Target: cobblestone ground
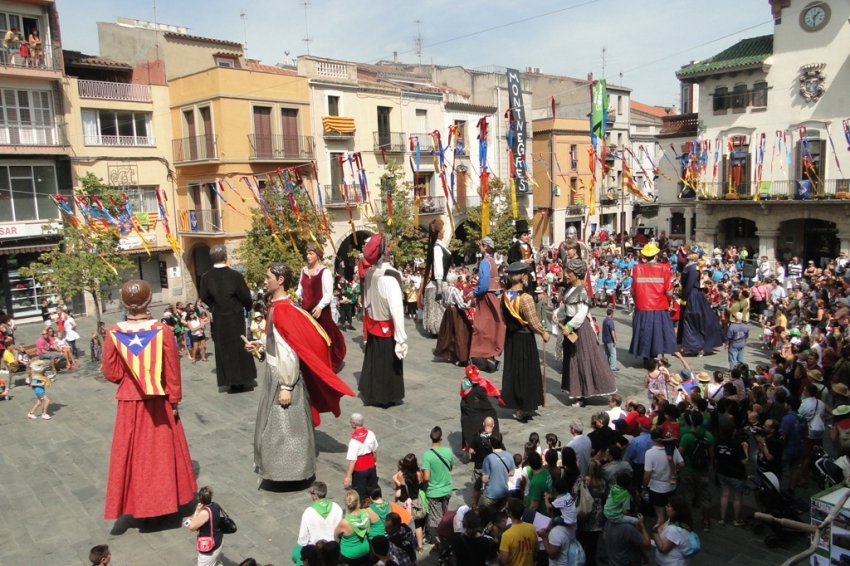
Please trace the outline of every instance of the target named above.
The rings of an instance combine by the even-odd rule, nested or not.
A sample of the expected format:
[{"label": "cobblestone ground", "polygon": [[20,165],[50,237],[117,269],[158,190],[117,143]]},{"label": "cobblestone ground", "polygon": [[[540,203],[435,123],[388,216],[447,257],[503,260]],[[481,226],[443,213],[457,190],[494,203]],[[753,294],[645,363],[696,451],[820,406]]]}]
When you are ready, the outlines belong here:
[{"label": "cobblestone ground", "polygon": [[[81,370],[63,372],[50,390],[52,421],[26,419],[35,398],[21,380],[10,401],[0,402],[0,467],[3,471],[0,494],[0,565],[54,565],[87,564],[88,549],[99,543],[110,544],[115,565],[187,565],[194,562],[194,536],[179,526],[179,517],[145,523],[126,517],[113,522],[102,519],[109,452],[116,405],[114,398],[115,386],[105,381],[87,355],[80,360]],[[232,394],[217,391],[213,362],[192,364],[184,358],[181,413],[199,485],[213,486],[216,499],[238,523],[238,534],[225,536],[224,565],[233,565],[252,555],[261,563],[289,564],[302,512],[311,503],[306,491],[287,492],[260,490],[252,468],[252,440],[259,392]],[[347,415],[361,411],[379,439],[379,474],[386,494],[397,459],[411,451],[420,455],[429,445],[428,434],[433,425],[440,425],[456,454],[460,456],[459,385],[463,372],[452,365],[432,359],[433,339],[425,338],[407,321],[410,351],[404,366],[407,396],[403,404],[386,410],[363,406],[360,399],[344,398],[342,419],[326,418],[316,433],[319,453],[317,478],[330,484],[330,497],[341,503],[346,448],[350,432]],[[785,549],[768,550],[750,528],[719,527],[715,521],[709,533],[700,532],[703,550],[692,564],[777,565],[807,544],[806,537],[785,537]],[[530,432],[553,433],[568,441],[568,421],[580,416],[588,428],[590,413],[603,408],[602,401],[584,408],[570,408],[560,390],[560,363],[554,360],[554,342],[547,346],[548,406],[525,425],[511,419],[509,410],[500,410],[501,425],[509,451],[520,451]],[[616,374],[621,395],[643,397],[641,361],[629,356],[630,318],[618,312],[616,316],[621,370]],[[340,374],[355,390],[362,362],[360,324],[355,331],[345,332],[349,354]],[[455,465],[453,508],[470,501],[472,464]],[[723,351],[689,360],[695,369],[726,369]],[[33,343],[41,325],[22,325],[17,334],[18,342]],[[766,358],[755,344],[760,333],[754,326],[746,361],[753,362]],[[95,324],[93,319],[79,319],[81,346],[86,346]],[[422,553],[420,564],[437,564],[436,556]],[[746,514],[752,514],[753,496],[745,496]],[[116,321],[116,315],[106,315],[107,326]],[[499,386],[501,375],[490,375]],[[714,493],[716,518],[718,498]]]}]

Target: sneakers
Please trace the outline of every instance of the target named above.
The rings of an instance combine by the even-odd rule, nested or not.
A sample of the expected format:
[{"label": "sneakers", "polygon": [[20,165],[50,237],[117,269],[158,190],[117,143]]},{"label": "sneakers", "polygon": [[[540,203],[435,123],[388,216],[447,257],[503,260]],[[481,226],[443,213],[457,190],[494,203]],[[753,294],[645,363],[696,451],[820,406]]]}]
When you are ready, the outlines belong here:
[{"label": "sneakers", "polygon": [[[52,418],[47,414],[43,414],[42,413],[41,418],[45,420],[49,420]],[[37,419],[38,417],[32,413],[28,413],[27,416],[30,419]]]},{"label": "sneakers", "polygon": [[42,414],[41,418],[45,420],[49,420],[52,418],[47,414]]},{"label": "sneakers", "polygon": [[37,419],[37,417],[32,413],[28,413],[27,417],[30,419]]}]

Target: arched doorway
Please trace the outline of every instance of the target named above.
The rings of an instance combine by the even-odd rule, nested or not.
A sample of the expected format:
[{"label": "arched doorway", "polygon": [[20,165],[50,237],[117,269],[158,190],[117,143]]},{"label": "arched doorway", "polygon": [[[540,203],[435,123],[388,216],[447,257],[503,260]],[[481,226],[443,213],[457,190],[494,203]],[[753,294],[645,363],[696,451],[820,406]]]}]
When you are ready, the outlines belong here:
[{"label": "arched doorway", "polygon": [[740,217],[733,217],[721,221],[719,225],[717,244],[723,247],[733,245],[739,249],[746,248],[752,252],[757,252],[759,248],[759,242],[757,234],[757,226],[755,222],[749,219]]},{"label": "arched doorway", "polygon": [[201,277],[210,269],[212,269],[213,265],[209,255],[210,247],[205,244],[197,244],[192,250],[192,270],[193,280],[196,290],[199,290]]},{"label": "arched doorway", "polygon": [[374,234],[370,231],[364,230],[356,230],[356,245],[350,231],[339,244],[336,252],[335,265],[335,275],[343,274],[346,279],[350,281],[353,277],[357,263],[356,253],[361,253],[367,239]]},{"label": "arched doorway", "polygon": [[838,229],[836,223],[819,219],[811,219],[799,218],[780,223],[779,238],[777,245],[778,255],[787,261],[792,257],[797,256],[805,265],[809,260],[814,261],[816,266],[825,267],[830,259],[838,256],[839,248]]}]

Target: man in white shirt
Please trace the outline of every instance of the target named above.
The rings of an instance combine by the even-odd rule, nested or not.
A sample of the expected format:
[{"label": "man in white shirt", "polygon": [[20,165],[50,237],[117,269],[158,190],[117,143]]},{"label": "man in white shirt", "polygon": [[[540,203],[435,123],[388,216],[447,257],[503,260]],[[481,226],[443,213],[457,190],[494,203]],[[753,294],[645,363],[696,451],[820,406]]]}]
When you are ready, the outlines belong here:
[{"label": "man in white shirt", "polygon": [[[664,432],[658,427],[654,427],[650,432],[653,443],[653,447],[646,452],[645,457],[644,474],[642,486],[642,493],[648,493],[650,503],[656,510],[656,520],[655,527],[659,527],[667,521],[666,510],[667,499],[675,493],[676,485],[671,483],[672,472],[662,440]],[[684,465],[684,461],[678,450],[674,450],[673,457],[673,464],[679,471]]]},{"label": "man in white shirt", "polygon": [[368,486],[379,481],[376,470],[378,445],[375,434],[365,428],[363,414],[355,413],[350,416],[350,423],[353,430],[349,444],[346,458],[347,462],[347,471],[342,486],[347,489],[355,489],[363,500],[368,494]]},{"label": "man in white shirt", "polygon": [[316,481],[311,484],[310,493],[312,500],[312,505],[305,510],[302,515],[297,543],[292,553],[293,562],[299,563],[301,547],[316,544],[320,541],[334,541],[334,530],[343,517],[343,511],[339,505],[327,499],[327,486],[325,482]]},{"label": "man in white shirt", "polygon": [[574,419],[570,424],[570,432],[573,438],[567,445],[575,451],[581,471],[582,476],[586,475],[591,455],[591,441],[587,436],[583,435],[583,422],[579,419]]}]

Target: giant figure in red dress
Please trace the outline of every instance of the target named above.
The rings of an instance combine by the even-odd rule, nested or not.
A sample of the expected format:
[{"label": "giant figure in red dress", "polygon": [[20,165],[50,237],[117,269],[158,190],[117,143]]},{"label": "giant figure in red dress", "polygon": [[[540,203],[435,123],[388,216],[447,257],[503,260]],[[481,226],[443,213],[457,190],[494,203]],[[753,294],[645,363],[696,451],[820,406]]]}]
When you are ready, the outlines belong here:
[{"label": "giant figure in red dress", "polygon": [[177,408],[182,398],[180,361],[176,342],[170,327],[151,319],[147,309],[151,299],[151,289],[148,283],[138,280],[125,282],[120,291],[120,298],[128,313],[128,320],[110,328],[103,346],[102,364],[104,378],[119,385],[116,395],[118,402],[110,459],[104,517],[112,520],[126,514],[140,519],[177,513],[179,506],[192,502],[197,486],[187,444]]},{"label": "giant figure in red dress", "polygon": [[322,254],[320,249],[314,243],[308,243],[305,248],[307,264],[302,270],[296,295],[301,300],[301,307],[316,319],[331,341],[331,359],[332,369],[336,372],[341,366],[347,352],[344,336],[333,319],[331,309],[331,303],[333,299],[333,278],[330,271],[321,264]]}]

